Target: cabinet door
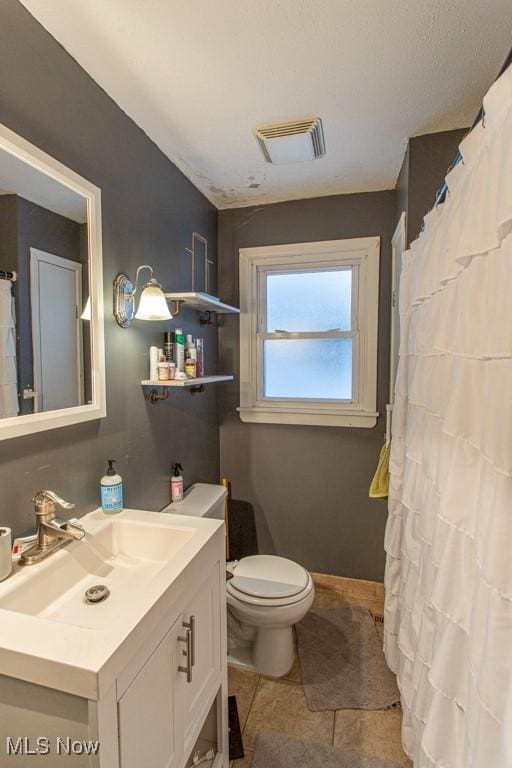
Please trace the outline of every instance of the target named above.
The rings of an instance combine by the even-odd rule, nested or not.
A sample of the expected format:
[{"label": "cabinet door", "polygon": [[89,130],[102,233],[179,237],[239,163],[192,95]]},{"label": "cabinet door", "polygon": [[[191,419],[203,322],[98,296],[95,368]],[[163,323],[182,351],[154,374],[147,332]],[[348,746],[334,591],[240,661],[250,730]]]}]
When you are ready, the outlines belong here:
[{"label": "cabinet door", "polygon": [[146,766],[153,768],[173,768],[179,764],[183,753],[183,736],[182,713],[179,700],[179,693],[181,682],[181,674],[178,670],[182,645],[178,640],[182,628],[180,619],[173,626],[156,649],[118,702],[119,741],[120,763],[121,768],[139,768]]},{"label": "cabinet door", "polygon": [[192,668],[192,679],[183,686],[185,745],[186,750],[195,737],[200,725],[209,709],[214,696],[218,689],[221,679],[222,662],[221,653],[221,622],[224,615],[220,601],[220,593],[219,564],[217,563],[202,583],[183,615],[183,622],[188,625],[193,617],[194,664]]}]

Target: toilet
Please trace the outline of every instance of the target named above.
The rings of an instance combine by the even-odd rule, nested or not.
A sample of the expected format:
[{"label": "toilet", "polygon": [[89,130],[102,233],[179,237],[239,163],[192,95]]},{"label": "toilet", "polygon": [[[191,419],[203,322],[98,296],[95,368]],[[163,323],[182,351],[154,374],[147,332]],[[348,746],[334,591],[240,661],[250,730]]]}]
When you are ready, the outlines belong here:
[{"label": "toilet", "polygon": [[[228,615],[228,660],[234,663],[271,677],[281,677],[288,673],[293,664],[295,657],[293,626],[304,617],[314,601],[314,586],[310,573],[300,565],[286,558],[270,555],[256,555],[243,558],[237,562],[227,564],[227,570],[233,575],[226,583]],[[197,483],[189,488],[182,501],[170,504],[162,511],[176,514],[223,519],[225,501],[227,492],[224,486]]]}]

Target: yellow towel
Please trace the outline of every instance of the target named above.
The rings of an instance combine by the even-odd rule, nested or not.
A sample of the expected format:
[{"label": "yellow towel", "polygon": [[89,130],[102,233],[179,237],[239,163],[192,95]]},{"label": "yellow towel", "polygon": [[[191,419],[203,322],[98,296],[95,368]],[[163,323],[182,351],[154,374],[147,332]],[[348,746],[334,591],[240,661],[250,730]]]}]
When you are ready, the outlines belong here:
[{"label": "yellow towel", "polygon": [[380,453],[378,464],[376,471],[370,486],[369,493],[369,498],[385,498],[388,496],[389,484],[389,467],[390,449],[391,443],[387,442],[383,446]]}]

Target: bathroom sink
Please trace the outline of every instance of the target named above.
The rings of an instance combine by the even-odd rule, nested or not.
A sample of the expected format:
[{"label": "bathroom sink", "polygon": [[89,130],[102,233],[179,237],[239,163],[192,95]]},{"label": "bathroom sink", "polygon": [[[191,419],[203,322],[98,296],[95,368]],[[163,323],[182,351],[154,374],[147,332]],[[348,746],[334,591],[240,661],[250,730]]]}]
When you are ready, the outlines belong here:
[{"label": "bathroom sink", "polygon": [[[13,588],[0,598],[0,609],[15,611],[43,618],[89,628],[100,628],[112,621],[129,607],[135,593],[143,589],[194,535],[194,528],[180,528],[117,517],[107,521],[96,533],[87,533],[84,539],[51,556],[39,566],[24,566],[23,578],[17,586],[14,578],[12,582]],[[85,599],[85,590],[97,585],[105,585],[111,593],[103,602],[90,604]]]},{"label": "bathroom sink", "polygon": [[[17,564],[9,577],[0,583],[0,673],[95,700],[103,696],[140,647],[146,647],[162,622],[167,623],[170,611],[175,611],[185,590],[201,582],[206,564],[224,536],[223,521],[139,510],[126,509],[111,518],[98,509],[83,516],[78,521],[87,534],[82,540],[71,542],[39,563],[22,566]],[[99,585],[108,596],[100,602],[90,603],[85,598],[86,591]]]}]

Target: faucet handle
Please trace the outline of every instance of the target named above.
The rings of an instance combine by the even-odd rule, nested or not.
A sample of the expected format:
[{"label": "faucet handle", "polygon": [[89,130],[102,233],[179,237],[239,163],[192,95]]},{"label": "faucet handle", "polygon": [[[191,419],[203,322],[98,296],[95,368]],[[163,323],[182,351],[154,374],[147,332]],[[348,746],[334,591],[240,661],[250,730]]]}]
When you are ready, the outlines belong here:
[{"label": "faucet handle", "polygon": [[36,507],[36,514],[41,513],[45,513],[54,511],[56,503],[62,508],[66,510],[71,510],[75,508],[75,504],[64,500],[51,490],[43,490],[37,492],[34,497],[33,501]]}]

